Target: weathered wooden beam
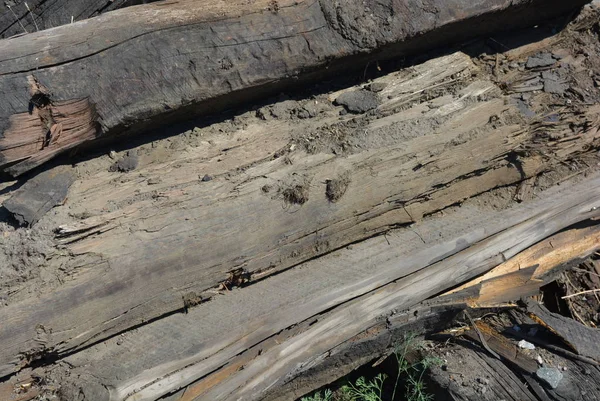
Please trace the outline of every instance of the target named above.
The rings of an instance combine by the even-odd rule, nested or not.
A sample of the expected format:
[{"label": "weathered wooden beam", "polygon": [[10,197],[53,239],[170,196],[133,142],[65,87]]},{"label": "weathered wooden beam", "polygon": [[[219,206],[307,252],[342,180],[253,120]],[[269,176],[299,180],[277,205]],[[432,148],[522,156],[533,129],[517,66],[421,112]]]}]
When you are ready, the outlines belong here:
[{"label": "weathered wooden beam", "polygon": [[[299,364],[309,364],[315,360],[315,355],[327,353],[331,348],[366,329],[377,321],[382,314],[391,313],[396,309],[401,309],[422,299],[435,294],[443,287],[447,288],[467,278],[474,277],[498,263],[504,258],[508,258],[531,245],[541,238],[534,233],[550,233],[553,229],[560,229],[578,221],[577,215],[591,217],[594,201],[590,198],[597,198],[598,187],[585,195],[588,199],[582,203],[575,201],[577,211],[559,210],[565,207],[570,210],[571,205],[555,206],[549,210],[543,211],[532,219],[515,226],[515,230],[506,230],[460,253],[406,277],[363,297],[358,299],[310,327],[302,336],[296,336],[269,349],[239,371],[208,389],[199,399],[227,400],[231,398],[252,399],[259,400],[265,391],[283,382],[297,371]],[[141,394],[151,394],[165,382],[156,382],[139,392]],[[188,373],[197,372],[197,367],[190,367],[175,374],[185,381]],[[205,369],[207,360],[201,369]],[[512,242],[507,247],[506,241]]]},{"label": "weathered wooden beam", "polygon": [[0,42],[0,92],[4,94],[0,102],[0,164],[13,174],[18,175],[77,145],[103,136],[149,129],[181,117],[211,112],[280,89],[284,86],[352,67],[359,60],[392,57],[455,40],[487,33],[494,30],[532,24],[585,4],[587,0],[564,1],[558,0],[487,0],[475,3],[463,0],[435,1],[425,7],[418,7],[407,1],[383,3],[368,9],[363,1],[353,0],[342,7],[332,0],[259,0],[252,2],[215,0],[208,3],[190,0],[151,4],[115,11],[89,20],[30,34]]},{"label": "weathered wooden beam", "polygon": [[[175,314],[68,357],[66,361],[76,383],[82,385],[90,400],[154,399],[201,379],[193,387],[198,399],[212,400],[228,382],[249,369],[272,364],[271,357],[277,353],[279,360],[291,364],[287,353],[293,349],[304,350],[299,354],[288,355],[307,369],[325,358],[337,345],[390,318],[400,318],[392,311],[401,311],[436,293],[474,277],[572,222],[594,215],[600,181],[596,180],[575,187],[565,186],[562,191],[545,192],[544,199],[508,211],[477,214],[467,207],[440,229],[439,220],[433,220],[378,237],[336,252],[242,289],[235,290],[190,310],[185,314]],[[282,381],[277,387],[302,374],[303,369],[280,370]],[[414,231],[430,234],[423,241]],[[42,340],[56,341],[49,331]],[[84,377],[103,377],[104,381],[80,379]],[[334,323],[333,335],[325,328]],[[152,345],[153,353],[145,352]],[[588,199],[581,204],[579,197]],[[237,373],[240,364],[245,368]],[[263,355],[271,355],[266,362]]]},{"label": "weathered wooden beam", "polygon": [[[591,221],[589,226],[570,229],[554,235],[530,247],[484,275],[486,287],[479,289],[479,294],[461,291],[454,291],[429,299],[414,307],[390,316],[384,321],[334,348],[315,363],[309,365],[293,375],[280,387],[270,390],[265,400],[295,400],[308,392],[325,385],[378,357],[391,353],[407,333],[428,335],[443,330],[444,326],[455,324],[456,318],[465,321],[462,311],[468,308],[477,308],[469,311],[472,317],[501,311],[505,308],[514,308],[514,300],[525,298],[532,293],[538,294],[541,286],[559,275],[565,266],[579,260],[591,251],[590,244],[595,240],[595,247],[599,247],[598,237],[600,226],[597,221]],[[535,372],[538,366],[536,361],[526,362],[517,347],[506,342],[494,343],[494,339],[489,338],[490,333],[477,320],[478,327],[485,337],[489,347],[506,358],[507,362],[517,365],[526,372]],[[525,385],[511,388],[503,388],[494,384],[492,378],[489,390],[492,394],[513,395],[509,399],[531,399],[523,396],[523,392],[529,394]],[[204,388],[203,381],[188,387],[180,401],[197,400]],[[510,371],[505,365],[482,349],[477,358],[493,360],[499,374]],[[519,265],[526,274],[512,281],[514,288],[503,283],[518,273],[512,269]],[[436,368],[434,379],[447,382],[448,373]],[[483,280],[478,278],[460,287],[471,289]],[[472,330],[468,336],[478,342],[480,337]],[[471,354],[464,349],[460,357],[469,358]],[[453,329],[452,334],[457,336],[457,331]],[[445,390],[453,392],[458,389]],[[491,288],[496,284],[499,288]]]},{"label": "weathered wooden beam", "polygon": [[[386,321],[415,321],[414,316],[401,313],[432,295],[478,275],[573,222],[597,215],[599,179],[581,185],[548,193],[544,200],[500,214],[509,226],[503,228],[484,214],[473,219],[472,224],[482,223],[479,229],[459,236],[447,242],[425,244],[407,228],[389,236],[390,245],[384,238],[373,239],[313,261],[268,280],[228,294],[191,310],[187,315],[174,315],[143,327],[134,332],[66,358],[75,380],[81,380],[78,371],[85,372],[90,377],[104,377],[104,380],[85,380],[82,385],[91,400],[153,400],[194,383],[186,393],[186,400],[253,399],[279,399],[286,385],[337,352],[339,345],[350,346],[356,336],[365,339],[378,334]],[[177,336],[186,340],[176,340],[177,345],[159,340]],[[436,222],[431,221],[414,229],[430,230]],[[151,343],[154,351],[149,357],[141,354]],[[443,228],[456,233],[456,226],[448,225]],[[263,294],[264,300],[254,302],[259,294]]]}]

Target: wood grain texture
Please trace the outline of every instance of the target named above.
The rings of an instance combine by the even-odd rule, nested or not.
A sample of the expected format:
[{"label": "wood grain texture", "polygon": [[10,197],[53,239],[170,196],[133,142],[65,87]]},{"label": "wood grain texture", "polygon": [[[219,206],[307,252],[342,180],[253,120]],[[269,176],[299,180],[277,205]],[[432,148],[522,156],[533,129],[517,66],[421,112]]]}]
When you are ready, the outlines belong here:
[{"label": "wood grain texture", "polygon": [[[76,354],[67,359],[75,378],[79,368],[95,377],[107,378],[95,388],[111,390],[93,393],[92,400],[153,400],[196,381],[193,399],[261,399],[323,361],[339,345],[428,297],[477,275],[519,252],[568,223],[593,216],[600,180],[585,183],[590,192],[582,193],[583,185],[550,195],[529,205],[506,212],[483,214],[469,222],[461,229],[452,224],[440,230],[448,230],[450,241],[439,240],[440,221],[432,220],[414,228],[422,233],[431,232],[433,241],[425,243],[411,230],[403,229],[385,239],[380,237],[328,255],[190,310],[187,315],[174,315],[140,328],[136,331]],[[143,353],[151,343],[155,351],[150,356]],[[461,231],[470,226],[479,228],[469,232]],[[588,199],[582,203],[576,200],[578,195]],[[255,302],[259,293],[264,301]],[[174,337],[173,342],[159,340]],[[115,365],[121,366],[115,373]]]},{"label": "wood grain texture", "polygon": [[[219,139],[215,147],[198,148],[195,158],[183,152],[176,161],[190,167],[186,169],[167,164],[152,165],[138,174],[119,178],[119,186],[114,187],[115,174],[105,172],[72,185],[68,201],[94,217],[78,220],[68,213],[56,231],[55,250],[47,254],[48,267],[70,272],[63,284],[41,291],[38,298],[25,299],[0,310],[0,314],[7,324],[0,328],[2,374],[8,374],[48,354],[62,356],[160,317],[187,309],[191,300],[212,298],[214,290],[240,276],[249,284],[320,255],[385,232],[394,227],[419,221],[421,217],[493,188],[513,183],[552,167],[557,161],[554,152],[565,149],[549,141],[522,159],[522,169],[515,168],[505,156],[516,148],[529,146],[535,132],[526,125],[490,123],[492,116],[515,113],[489,81],[472,78],[477,70],[467,55],[456,53],[411,68],[411,74],[399,73],[383,78],[389,86],[381,108],[413,101],[415,84],[457,85],[453,95],[427,101],[374,120],[363,117],[339,117],[335,110],[323,114],[311,129],[334,129],[354,121],[356,131],[380,137],[397,124],[417,119],[428,129],[397,144],[371,147],[343,158],[327,153],[295,152],[293,164],[276,155],[289,148],[293,135],[276,121],[266,126],[250,125],[231,137]],[[597,126],[588,123],[598,112],[593,108],[568,121],[569,127],[586,127],[572,143],[573,153],[564,153],[562,157],[571,157],[582,151],[578,141],[593,145],[598,138]],[[328,180],[346,173],[350,184],[342,197],[333,204],[326,196]],[[287,201],[285,191],[299,186],[305,189],[307,198],[302,205]],[[152,177],[163,178],[162,185],[139,185]],[[216,177],[208,183],[197,179],[199,171]]]},{"label": "wood grain texture", "polygon": [[[585,200],[552,205],[549,210],[541,209],[538,215],[473,246],[440,262],[381,288],[374,292],[357,299],[332,315],[313,325],[300,336],[296,336],[264,352],[240,371],[219,383],[202,395],[199,399],[223,400],[233,398],[250,399],[260,399],[265,391],[285,381],[298,372],[298,365],[310,365],[316,354],[323,354],[333,347],[373,325],[381,315],[416,303],[420,300],[440,292],[441,287],[447,288],[480,274],[530,246],[544,236],[576,222],[581,218],[591,218],[596,210],[598,188],[590,187],[590,192],[583,196]],[[187,372],[194,371],[194,366],[178,372],[174,377],[185,377]],[[161,382],[157,382],[140,392],[150,394]],[[596,181],[593,186],[600,185],[600,181]]]},{"label": "wood grain texture", "polygon": [[[370,7],[358,0],[341,7],[331,0],[279,1],[213,1],[209,2],[183,1],[149,4],[108,13],[89,20],[0,42],[0,92],[8,94],[0,102],[0,148],[16,134],[11,118],[37,107],[29,82],[34,79],[47,89],[47,103],[87,100],[96,112],[93,124],[97,128],[94,136],[74,137],[49,157],[97,136],[144,130],[180,117],[212,112],[301,81],[332,73],[353,63],[351,57],[360,56],[363,62],[369,59],[369,54],[379,50],[377,58],[392,57],[450,41],[478,35],[497,29],[530,24],[584,4],[585,0],[570,2],[551,0],[524,1],[490,0],[474,3],[464,0],[430,1],[420,7],[409,2],[387,1]],[[26,139],[19,155],[9,156],[0,151],[0,166],[11,165],[7,170],[16,176],[48,160],[36,154],[44,149],[33,145],[50,134],[44,120]]]},{"label": "wood grain texture", "polygon": [[557,335],[571,348],[580,355],[591,358],[596,361],[600,362],[600,351],[598,348],[598,341],[600,341],[600,330],[596,328],[586,326],[578,321],[573,320],[547,310],[546,307],[530,299],[527,304],[527,310],[531,318],[539,324]]},{"label": "wood grain texture", "polygon": [[[432,393],[443,395],[454,401],[481,400],[491,401],[502,399],[513,401],[525,400],[530,401],[539,400],[535,392],[519,373],[518,369],[513,370],[509,365],[491,356],[481,347],[475,348],[464,343],[448,347],[454,353],[460,354],[461,364],[452,359],[447,368],[453,373],[444,372],[441,368],[436,366],[431,368],[430,379]],[[473,372],[476,372],[484,386],[472,381]],[[480,390],[485,386],[485,391]]]}]

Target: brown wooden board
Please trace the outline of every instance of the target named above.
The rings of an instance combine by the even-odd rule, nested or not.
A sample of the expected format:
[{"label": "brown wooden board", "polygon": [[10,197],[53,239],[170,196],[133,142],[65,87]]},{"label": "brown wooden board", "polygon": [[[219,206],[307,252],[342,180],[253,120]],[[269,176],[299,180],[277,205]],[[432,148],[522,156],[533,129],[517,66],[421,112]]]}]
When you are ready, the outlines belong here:
[{"label": "brown wooden board", "polygon": [[369,7],[363,1],[353,0],[342,7],[332,0],[260,0],[250,3],[241,1],[188,1],[162,2],[119,10],[88,20],[7,40],[0,41],[0,93],[5,94],[0,101],[0,164],[13,174],[18,175],[77,145],[104,135],[147,130],[181,117],[214,112],[249,99],[343,69],[361,68],[368,59],[394,57],[451,41],[488,33],[494,30],[533,24],[585,4],[587,0],[564,1],[560,0],[487,0],[475,3],[464,0],[428,1],[426,5],[416,6],[409,2],[389,1]]}]

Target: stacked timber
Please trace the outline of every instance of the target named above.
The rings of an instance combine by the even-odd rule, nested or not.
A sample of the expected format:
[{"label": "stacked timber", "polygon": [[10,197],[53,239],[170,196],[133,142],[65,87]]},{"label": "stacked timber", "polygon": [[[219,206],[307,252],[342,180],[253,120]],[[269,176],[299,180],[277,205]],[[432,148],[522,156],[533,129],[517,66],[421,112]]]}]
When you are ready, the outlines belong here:
[{"label": "stacked timber", "polygon": [[[512,308],[516,301],[535,295],[575,261],[581,261],[600,249],[600,158],[600,91],[592,78],[600,71],[600,46],[593,30],[598,10],[589,8],[561,31],[525,45],[494,37],[507,48],[491,56],[470,47],[418,59],[400,69],[384,68],[371,82],[337,87],[324,85],[309,95],[285,96],[197,124],[178,136],[152,135],[147,130],[189,114],[206,114],[332,74],[350,62],[365,68],[369,62],[495,29],[502,24],[519,26],[570,10],[578,4],[549,1],[440,2],[417,10],[396,1],[367,10],[362,1],[347,9],[332,1],[193,2],[188,0],[135,6],[71,25],[0,41],[0,87],[7,95],[0,102],[0,163],[14,176],[44,165],[17,183],[8,178],[1,185],[0,261],[2,277],[0,319],[0,395],[25,400],[40,396],[89,401],[295,399],[379,356],[406,331],[435,332],[450,328],[467,308],[476,317],[491,308]],[[58,161],[43,165],[58,154],[88,142],[106,155]],[[465,335],[502,353],[490,336],[483,340],[484,322],[477,320]],[[559,327],[556,318],[529,304],[550,326]]]}]

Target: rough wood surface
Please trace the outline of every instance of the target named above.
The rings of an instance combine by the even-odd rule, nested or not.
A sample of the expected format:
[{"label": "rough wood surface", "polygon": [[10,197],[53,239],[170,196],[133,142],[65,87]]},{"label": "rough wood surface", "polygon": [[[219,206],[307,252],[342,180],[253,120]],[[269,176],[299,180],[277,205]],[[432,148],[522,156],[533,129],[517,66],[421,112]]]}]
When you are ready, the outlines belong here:
[{"label": "rough wood surface", "polygon": [[467,343],[449,347],[451,354],[460,355],[460,363],[453,357],[452,362],[447,365],[448,371],[444,371],[438,367],[434,367],[431,376],[431,389],[445,399],[461,401],[497,400],[501,399],[518,401],[523,400],[564,400],[598,399],[599,393],[594,383],[600,375],[598,368],[580,362],[568,360],[557,355],[553,356],[554,362],[566,368],[563,372],[565,376],[557,389],[549,389],[539,384],[531,377],[525,379],[518,371],[512,370],[504,363],[488,355],[483,348],[474,348]]},{"label": "rough wood surface", "polygon": [[[113,12],[88,20],[7,40],[0,41],[0,92],[5,94],[0,103],[0,164],[13,174],[18,175],[77,145],[102,135],[138,131],[171,121],[177,117],[216,111],[230,105],[276,90],[305,78],[326,74],[353,64],[349,57],[360,55],[365,61],[369,54],[378,51],[378,58],[391,57],[450,41],[483,34],[495,29],[531,24],[585,4],[586,0],[566,2],[558,0],[487,0],[474,3],[463,0],[430,1],[418,7],[406,2],[387,1],[369,8],[363,1],[354,0],[342,7],[332,0],[302,0],[212,1],[208,3],[188,0],[143,5]],[[63,104],[86,104],[74,114],[69,109],[59,110]],[[23,120],[30,126],[23,130]]]},{"label": "rough wood surface", "polygon": [[[517,225],[514,230],[507,230],[440,262],[381,288],[373,293],[364,295],[335,313],[314,324],[300,336],[293,337],[269,349],[239,371],[210,388],[199,398],[204,399],[223,400],[231,398],[260,399],[264,392],[286,380],[298,371],[298,365],[306,365],[314,361],[316,354],[325,354],[334,346],[368,328],[385,312],[390,313],[395,309],[402,309],[427,297],[439,293],[442,288],[455,285],[459,282],[482,273],[500,262],[505,258],[509,258],[539,240],[540,228],[547,236],[553,229],[560,229],[577,221],[577,215],[591,217],[593,206],[597,201],[598,188],[593,188],[589,194],[590,198],[579,205],[573,214],[563,209],[566,214],[560,211],[561,207],[571,208],[572,203],[542,212],[534,218]],[[188,373],[198,373],[197,367],[190,367],[174,374],[169,379],[179,377],[185,379]],[[163,383],[159,381],[144,389],[140,394],[149,394]],[[553,220],[559,224],[554,227]]]},{"label": "rough wood surface", "polygon": [[[422,217],[484,191],[533,176],[594,145],[598,135],[595,106],[575,116],[568,111],[554,129],[577,133],[568,147],[551,140],[532,143],[543,123],[515,124],[520,118],[495,86],[481,76],[467,55],[455,53],[379,79],[387,85],[382,94],[381,110],[392,110],[378,116],[339,117],[339,109],[327,109],[315,121],[288,128],[277,120],[250,124],[228,136],[218,135],[211,145],[180,153],[171,163],[148,164],[134,174],[122,176],[108,170],[73,184],[66,207],[56,211],[54,247],[44,252],[48,270],[65,272],[58,286],[43,285],[37,297],[24,296],[27,292],[16,293],[19,298],[0,311],[6,324],[0,327],[2,374],[8,374],[47,354],[61,356],[147,322],[190,307],[213,296],[216,290],[253,282],[303,262],[403,224],[411,224]],[[369,134],[367,139],[382,141],[342,157],[322,152],[305,153],[299,146],[315,146],[306,133],[318,138],[333,137],[342,127],[348,136]],[[334,203],[327,197],[328,186],[332,180],[345,181],[348,188]],[[451,87],[454,94],[421,98],[418,87]],[[519,156],[519,169],[507,155],[522,147],[533,149],[527,155]],[[394,131],[403,135],[401,142],[383,141]],[[214,178],[207,181],[197,179],[207,174]]]},{"label": "rough wood surface", "polygon": [[600,362],[600,350],[598,346],[600,339],[600,329],[590,327],[586,326],[579,322],[549,311],[543,306],[533,301],[529,301],[527,307],[530,317],[535,321],[557,335],[576,352],[580,355],[592,358],[596,361]]},{"label": "rough wood surface", "polygon": [[[449,242],[439,241],[439,221],[432,220],[416,227],[417,231],[435,233],[438,239],[426,244],[411,230],[403,229],[384,238],[380,237],[331,254],[240,290],[234,291],[188,311],[188,315],[172,315],[130,333],[69,357],[70,373],[81,383],[77,367],[92,377],[104,377],[101,381],[89,379],[84,386],[94,400],[154,400],[199,380],[187,394],[190,399],[209,400],[232,399],[261,399],[324,359],[339,345],[428,297],[484,272],[572,222],[594,216],[600,179],[549,196],[530,205],[507,212],[484,215],[462,224],[480,226],[477,230],[458,236],[453,225],[446,227],[455,236]],[[150,343],[155,351],[150,355],[143,355]],[[159,339],[176,338],[174,343]],[[132,359],[130,352],[140,356]]]},{"label": "rough wood surface", "polygon": [[[539,400],[522,378],[501,361],[491,356],[482,348],[474,348],[466,344],[450,347],[452,353],[459,354],[463,363],[448,363],[448,369],[452,372],[452,376],[438,367],[434,367],[430,375],[431,379],[430,390],[436,394],[444,395],[447,399],[455,401],[472,400],[487,400],[491,401],[503,399],[512,401]],[[477,386],[477,382],[465,378],[471,376],[470,372],[477,372],[483,386]],[[480,390],[485,387],[485,391]]]}]

